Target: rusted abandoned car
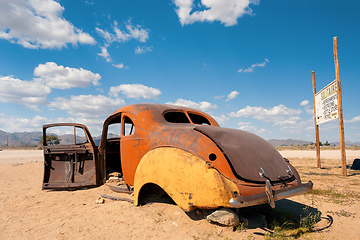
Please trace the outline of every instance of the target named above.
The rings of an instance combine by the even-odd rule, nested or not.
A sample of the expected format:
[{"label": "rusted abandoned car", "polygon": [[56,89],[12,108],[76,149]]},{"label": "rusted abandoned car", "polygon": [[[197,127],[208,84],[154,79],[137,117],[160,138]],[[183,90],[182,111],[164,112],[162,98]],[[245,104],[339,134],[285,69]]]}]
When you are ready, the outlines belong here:
[{"label": "rusted abandoned car", "polygon": [[[98,186],[106,182],[108,174],[113,171],[119,172],[129,190],[134,192],[134,202],[137,206],[150,189],[161,189],[169,195],[175,203],[185,211],[190,211],[194,209],[208,209],[221,207],[238,208],[267,203],[274,207],[274,201],[307,192],[312,188],[312,181],[302,184],[298,173],[291,164],[282,157],[279,152],[263,139],[251,133],[239,130],[223,128],[209,115],[200,111],[185,107],[157,104],[136,104],[123,107],[109,116],[104,123],[99,148],[95,143],[87,127],[81,124],[65,123],[43,125],[43,140],[57,127],[71,127],[73,132],[71,136],[72,140],[64,144],[54,144],[44,140],[44,170],[43,189],[66,189],[83,187]],[[111,133],[112,129],[116,130],[117,134]],[[65,134],[61,138],[67,138]]]}]

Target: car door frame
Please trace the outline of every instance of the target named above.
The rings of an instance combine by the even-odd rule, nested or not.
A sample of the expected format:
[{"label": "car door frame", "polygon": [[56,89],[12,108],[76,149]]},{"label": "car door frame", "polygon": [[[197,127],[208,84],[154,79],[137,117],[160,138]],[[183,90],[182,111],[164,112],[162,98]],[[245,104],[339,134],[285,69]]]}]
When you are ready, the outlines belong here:
[{"label": "car door frame", "polygon": [[[86,187],[98,186],[101,182],[99,171],[101,165],[97,147],[88,129],[85,125],[77,123],[55,123],[53,124],[49,124],[43,125],[43,144],[44,166],[44,173],[42,189],[70,189]],[[65,126],[83,129],[87,139],[85,143],[77,144],[74,140],[74,144],[62,145],[48,145],[46,139],[46,133],[49,128],[56,127],[61,127]]]}]

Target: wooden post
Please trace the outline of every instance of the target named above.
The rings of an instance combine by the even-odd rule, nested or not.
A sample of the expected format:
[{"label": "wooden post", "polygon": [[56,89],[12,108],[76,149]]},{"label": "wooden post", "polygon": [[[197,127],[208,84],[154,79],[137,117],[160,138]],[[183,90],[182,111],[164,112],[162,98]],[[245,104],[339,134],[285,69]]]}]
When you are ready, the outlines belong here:
[{"label": "wooden post", "polygon": [[341,154],[342,174],[343,176],[347,176],[346,163],[345,139],[344,134],[343,112],[342,105],[341,87],[340,76],[339,62],[338,58],[337,43],[337,37],[333,37],[334,55],[335,68],[336,76],[337,92],[338,106],[338,114],[339,124],[340,142]]},{"label": "wooden post", "polygon": [[315,77],[315,73],[316,72],[312,71],[312,76],[313,94],[314,112],[315,131],[316,135],[316,147],[317,163],[317,167],[320,168],[321,168],[320,151],[320,147],[319,142],[320,144],[319,137],[319,125],[317,124],[316,113],[316,105],[315,98],[316,92]]}]

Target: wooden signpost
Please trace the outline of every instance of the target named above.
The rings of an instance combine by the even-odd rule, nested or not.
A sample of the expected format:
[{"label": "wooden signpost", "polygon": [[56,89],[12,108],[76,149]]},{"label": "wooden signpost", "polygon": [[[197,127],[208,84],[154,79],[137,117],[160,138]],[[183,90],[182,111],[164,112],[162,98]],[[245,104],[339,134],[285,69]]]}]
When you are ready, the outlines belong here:
[{"label": "wooden signpost", "polygon": [[320,152],[319,131],[319,125],[325,122],[333,120],[339,118],[340,145],[341,151],[341,155],[342,175],[347,177],[346,164],[345,139],[344,134],[343,112],[342,107],[341,87],[340,78],[340,74],[338,57],[337,44],[337,37],[333,37],[334,53],[334,57],[335,67],[336,79],[321,90],[316,94],[315,76],[315,72],[312,70],[312,78],[314,101],[314,116],[316,136],[317,167],[321,168]]},{"label": "wooden signpost", "polygon": [[341,150],[341,154],[342,172],[343,176],[347,176],[346,163],[345,139],[344,134],[343,111],[342,106],[341,88],[340,79],[340,73],[338,56],[337,43],[337,37],[333,37],[334,54],[335,70],[336,74],[337,92],[338,107],[339,123],[340,143]]},{"label": "wooden signpost", "polygon": [[319,125],[317,124],[317,120],[316,105],[315,98],[316,92],[315,77],[315,73],[316,72],[312,71],[312,81],[313,87],[314,105],[314,119],[315,123],[316,141],[316,145],[317,163],[317,167],[320,168],[321,168],[320,152],[319,137]]}]

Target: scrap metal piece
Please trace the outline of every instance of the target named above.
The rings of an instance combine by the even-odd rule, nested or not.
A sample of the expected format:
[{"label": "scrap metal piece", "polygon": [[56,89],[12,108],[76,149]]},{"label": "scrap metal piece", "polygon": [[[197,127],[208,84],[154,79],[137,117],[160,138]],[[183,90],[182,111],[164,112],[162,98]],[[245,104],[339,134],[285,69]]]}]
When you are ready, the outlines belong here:
[{"label": "scrap metal piece", "polygon": [[126,201],[132,203],[134,203],[134,200],[126,198],[119,197],[115,196],[112,196],[104,194],[100,194],[101,197],[104,198],[116,201]]},{"label": "scrap metal piece", "polygon": [[110,187],[108,188],[115,192],[120,193],[132,194],[133,192],[134,191],[128,188],[128,187],[124,185],[120,186],[115,186],[108,184],[105,185],[108,187]]}]

